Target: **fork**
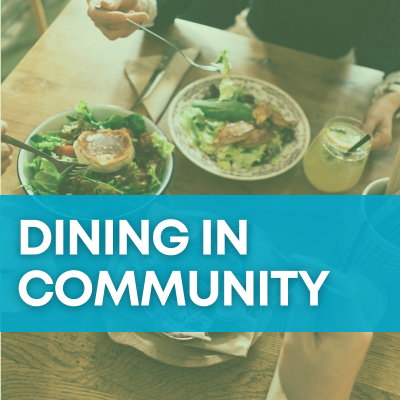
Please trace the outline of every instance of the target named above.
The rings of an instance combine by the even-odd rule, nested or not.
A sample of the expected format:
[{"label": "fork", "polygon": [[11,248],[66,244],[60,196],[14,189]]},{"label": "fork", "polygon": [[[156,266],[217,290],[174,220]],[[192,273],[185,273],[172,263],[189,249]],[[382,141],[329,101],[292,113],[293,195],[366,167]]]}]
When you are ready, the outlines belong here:
[{"label": "fork", "polygon": [[4,142],[42,157],[51,162],[56,168],[62,177],[71,177],[79,175],[86,171],[89,167],[89,165],[73,162],[67,161],[57,160],[51,156],[33,147],[10,136],[6,135],[2,135],[1,139],[3,143]]},{"label": "fork", "polygon": [[[218,72],[219,68],[218,67],[213,65],[209,66],[198,64],[184,54],[180,49],[170,42],[160,36],[138,24],[128,19],[127,18],[127,22],[133,24],[139,28],[153,35],[159,39],[163,41],[174,48],[189,62],[194,66],[200,69],[210,72]],[[101,11],[112,12],[111,10],[108,10],[102,7],[95,5],[95,8]]]}]

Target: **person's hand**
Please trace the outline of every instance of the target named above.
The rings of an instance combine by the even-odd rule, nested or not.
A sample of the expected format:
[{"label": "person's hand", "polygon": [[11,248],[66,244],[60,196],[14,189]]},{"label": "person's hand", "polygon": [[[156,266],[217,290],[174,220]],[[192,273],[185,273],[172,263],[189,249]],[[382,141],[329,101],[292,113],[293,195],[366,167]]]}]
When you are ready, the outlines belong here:
[{"label": "person's hand", "polygon": [[285,333],[283,345],[279,362],[279,376],[282,389],[288,400],[348,400],[350,396],[357,375],[360,369],[372,339],[373,333],[296,333]]},{"label": "person's hand", "polygon": [[400,107],[400,94],[396,92],[392,92],[386,94],[374,103],[369,109],[366,116],[365,124],[373,134],[374,140],[373,138],[372,150],[387,150],[389,147],[392,140],[392,132],[393,118],[396,112]]},{"label": "person's hand", "polygon": [[[148,16],[145,12],[141,12],[142,9],[140,0],[87,0],[89,6],[88,11],[88,15],[94,23],[108,39],[113,40],[120,38],[125,38],[129,36],[138,29],[136,26],[127,22],[128,19],[139,24],[148,20]],[[96,9],[94,5],[98,5],[114,12],[107,12]]]},{"label": "person's hand", "polygon": [[[12,160],[12,156],[11,155],[13,151],[13,147],[6,143],[1,143],[1,174],[3,175],[6,170],[11,164]],[[1,121],[1,136],[5,135],[9,126],[3,121]]]}]

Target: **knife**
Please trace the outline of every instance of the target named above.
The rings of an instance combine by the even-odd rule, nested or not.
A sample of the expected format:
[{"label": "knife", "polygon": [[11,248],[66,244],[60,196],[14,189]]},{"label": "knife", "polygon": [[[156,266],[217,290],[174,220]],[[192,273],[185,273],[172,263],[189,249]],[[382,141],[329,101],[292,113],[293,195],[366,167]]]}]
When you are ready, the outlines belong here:
[{"label": "knife", "polygon": [[[165,74],[166,69],[176,52],[176,48],[170,47],[164,55],[161,61],[143,90],[133,105],[130,110],[133,110],[141,105],[144,100],[149,97],[154,90],[157,86]],[[174,44],[176,45],[178,44],[175,40]]]}]

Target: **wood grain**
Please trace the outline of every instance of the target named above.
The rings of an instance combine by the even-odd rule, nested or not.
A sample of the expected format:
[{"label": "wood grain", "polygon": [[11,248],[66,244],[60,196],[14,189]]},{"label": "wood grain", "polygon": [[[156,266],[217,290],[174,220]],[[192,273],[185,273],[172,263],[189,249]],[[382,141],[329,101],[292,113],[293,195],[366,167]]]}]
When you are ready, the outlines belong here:
[{"label": "wood grain", "polygon": [[[135,349],[115,343],[104,333],[3,333],[2,338],[2,399],[47,399],[48,393],[53,392],[53,399],[65,399],[65,390],[70,390],[70,399],[85,399],[93,393],[93,399],[127,399],[204,400],[212,398],[218,400],[235,400],[254,399],[265,400],[279,354],[281,342],[279,335],[275,333],[264,333],[250,350],[247,358],[237,358],[228,362],[205,368],[184,368],[167,365],[149,358]],[[372,345],[353,391],[352,400],[400,400],[400,385],[399,378],[400,334],[396,333],[375,334]]]},{"label": "wood grain", "polygon": [[42,0],[30,0],[31,8],[35,23],[39,32],[39,35],[43,35],[47,28],[47,23],[45,14],[42,2]]},{"label": "wood grain", "polygon": [[[221,364],[205,368],[188,369],[165,365],[146,356],[135,349],[115,343],[104,333],[3,333],[2,338],[2,398],[8,400],[76,400],[98,399],[173,400],[232,400],[265,399],[273,375],[281,344],[279,334],[265,333],[251,349],[246,359],[237,358]],[[54,114],[73,107],[82,98],[92,104],[113,104],[129,108],[137,97],[124,73],[124,62],[142,55],[161,54],[166,48],[159,42],[139,32],[128,39],[112,42],[103,37],[86,16],[86,1],[73,0],[2,85],[2,118],[9,123],[9,133],[22,141],[39,124]],[[342,114],[361,117],[368,108],[375,87],[382,77],[381,72],[361,67],[346,65],[228,33],[183,22],[179,22],[163,33],[168,38],[180,38],[182,48],[202,44],[202,54],[198,61],[205,64],[215,60],[220,49],[231,48],[230,58],[235,67],[235,73],[264,79],[286,90],[301,106],[309,119],[314,137],[329,118]],[[282,176],[260,182],[235,182],[216,177],[196,167],[177,151],[175,172],[168,194],[319,194],[307,181],[299,164]],[[400,333],[376,334],[354,389],[352,400],[400,400]],[[359,194],[373,180],[388,176],[400,139],[400,123],[394,127],[394,144],[387,153],[373,153],[361,181],[349,194]],[[14,191],[19,184],[16,171],[15,154],[13,165],[2,179],[2,194],[24,194],[21,189]],[[192,68],[182,83],[180,89],[207,74]],[[166,114],[160,122],[161,128],[169,135]],[[267,57],[272,61],[264,66],[259,62]]]}]

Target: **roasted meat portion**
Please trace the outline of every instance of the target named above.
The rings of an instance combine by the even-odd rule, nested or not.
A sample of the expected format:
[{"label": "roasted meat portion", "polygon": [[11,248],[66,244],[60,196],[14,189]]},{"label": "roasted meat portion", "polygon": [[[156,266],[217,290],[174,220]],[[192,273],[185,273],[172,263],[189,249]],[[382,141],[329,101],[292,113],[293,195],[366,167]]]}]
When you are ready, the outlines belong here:
[{"label": "roasted meat portion", "polygon": [[287,120],[278,112],[274,110],[272,110],[272,117],[271,119],[273,124],[281,128],[289,128],[294,130],[297,127],[298,123],[297,121],[291,121]]},{"label": "roasted meat portion", "polygon": [[273,111],[272,106],[268,103],[261,103],[254,109],[253,113],[253,117],[255,121],[256,126],[260,126],[272,115]]},{"label": "roasted meat portion", "polygon": [[248,148],[260,145],[265,143],[272,139],[276,136],[273,132],[272,129],[253,129],[255,130],[251,131],[250,135],[247,139],[242,142],[238,143],[238,145],[244,148]]},{"label": "roasted meat portion", "polygon": [[233,123],[229,123],[219,130],[216,135],[213,144],[215,146],[221,146],[230,144],[246,140],[249,136],[252,130],[254,130],[254,126],[244,121]]}]

